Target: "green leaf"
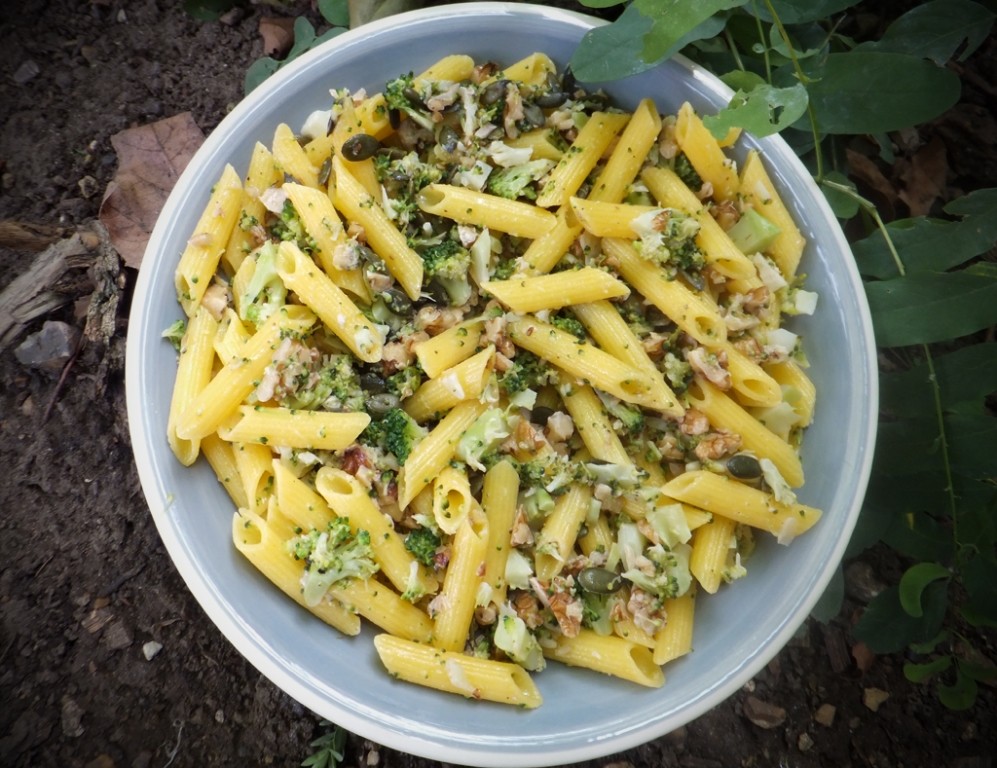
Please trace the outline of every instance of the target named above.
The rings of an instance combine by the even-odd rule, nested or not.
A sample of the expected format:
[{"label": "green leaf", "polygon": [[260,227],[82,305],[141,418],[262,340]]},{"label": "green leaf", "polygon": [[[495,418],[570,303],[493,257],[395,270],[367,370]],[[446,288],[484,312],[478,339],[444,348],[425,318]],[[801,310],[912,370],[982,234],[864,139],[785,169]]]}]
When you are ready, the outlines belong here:
[{"label": "green leaf", "polygon": [[183,6],[185,11],[193,18],[198,21],[215,21],[223,14],[240,4],[237,0],[185,0]]},{"label": "green leaf", "polygon": [[928,680],[932,676],[947,669],[952,665],[952,656],[946,655],[925,663],[905,663],[903,667],[904,676],[911,682],[916,683],[922,683]]},{"label": "green leaf", "polygon": [[[834,14],[858,4],[858,0],[772,0],[772,5],[776,13],[783,24],[796,24],[814,21],[823,21]],[[766,21],[772,21],[771,15],[759,3],[758,17]]]},{"label": "green leaf", "polygon": [[269,57],[264,57],[255,61],[248,67],[244,80],[244,91],[247,95],[280,68],[281,62]]},{"label": "green leaf", "polygon": [[633,5],[645,16],[653,21],[653,26],[644,39],[643,58],[647,61],[659,61],[679,49],[679,44],[688,34],[720,12],[744,5],[748,0],[634,0]]},{"label": "green leaf", "polygon": [[934,582],[926,588],[922,597],[924,615],[919,618],[913,617],[904,611],[899,600],[899,590],[896,585],[888,587],[871,601],[854,628],[855,637],[866,644],[875,653],[882,654],[898,652],[913,642],[921,642],[936,635],[941,627],[947,604],[946,593],[940,582]]},{"label": "green leaf", "polygon": [[[965,346],[947,354],[935,358],[933,362],[936,381],[939,387],[943,410],[983,413],[983,399],[997,389],[997,343],[980,343]],[[914,417],[931,411],[935,407],[930,371],[926,363],[922,362],[904,371],[880,373],[881,408],[891,416]]]},{"label": "green leaf", "polygon": [[811,616],[820,622],[826,624],[836,617],[841,609],[845,595],[843,570],[839,564],[825,590],[813,608]]},{"label": "green leaf", "polygon": [[958,60],[963,61],[975,51],[986,40],[994,21],[995,15],[985,7],[969,0],[934,0],[913,8],[891,24],[879,40],[862,44],[857,49],[917,55],[932,59],[937,65],[945,65],[965,42]]},{"label": "green leaf", "polygon": [[807,111],[807,92],[805,87],[799,84],[786,88],[779,88],[766,84],[755,87],[748,91],[738,90],[733,96],[728,106],[713,116],[705,116],[702,121],[716,138],[723,138],[732,127],[740,127],[760,137],[777,133],[795,122]]},{"label": "green leaf", "polygon": [[[997,241],[997,187],[974,191],[945,205],[945,212],[961,219],[955,222],[938,218],[919,217],[891,222],[886,229],[908,272],[919,271],[942,271],[964,263],[988,251]],[[897,270],[882,233],[878,231],[851,245],[860,272],[865,276],[883,278],[896,276]]]},{"label": "green leaf", "polygon": [[[845,220],[851,219],[858,213],[860,205],[858,199],[856,185],[845,175],[837,171],[829,171],[825,176],[820,188],[823,193],[835,216],[840,219]],[[843,191],[824,183],[828,181],[856,190],[856,195],[850,195]]]},{"label": "green leaf", "polygon": [[868,51],[855,51],[846,53],[833,53],[828,56],[822,68],[811,67],[807,75],[814,80],[807,86],[820,131],[831,134],[859,134],[898,130],[927,122],[955,104],[960,94],[960,80],[955,73],[914,56]]},{"label": "green leaf", "polygon": [[318,0],[317,6],[320,13],[326,22],[334,26],[341,27],[349,27],[350,21],[349,5],[348,0]]},{"label": "green leaf", "polygon": [[916,654],[926,655],[934,652],[940,643],[947,640],[950,636],[949,630],[942,629],[937,635],[923,642],[917,643],[911,643],[909,647],[912,652]]},{"label": "green leaf", "polygon": [[941,564],[921,562],[909,567],[902,576],[899,583],[899,597],[901,605],[905,612],[912,617],[919,618],[923,616],[922,595],[929,584],[942,579],[947,579],[951,577],[950,571]]},{"label": "green leaf", "polygon": [[973,706],[978,692],[977,682],[963,673],[961,662],[957,664],[955,682],[949,686],[939,686],[938,691],[939,699],[946,708],[955,711],[965,711]]},{"label": "green leaf", "polygon": [[920,418],[895,421],[887,421],[880,424],[877,433],[877,445],[874,460],[875,472],[886,477],[906,477],[932,471],[941,467],[936,420],[929,409]]},{"label": "green leaf", "polygon": [[[954,549],[950,521],[941,522],[932,515],[944,512],[946,499],[942,499],[942,504],[930,506],[925,505],[913,506],[907,513],[894,519],[890,527],[884,534],[882,539],[888,546],[904,556],[919,559],[947,560],[952,557]],[[944,477],[938,473],[932,475],[937,481],[936,489],[941,490]]]},{"label": "green leaf", "polygon": [[867,283],[865,287],[870,306],[877,342],[880,346],[894,347],[948,340],[970,334],[997,323],[997,280],[964,272],[918,272],[904,277]]},{"label": "green leaf", "polygon": [[595,28],[586,33],[573,53],[570,62],[570,68],[578,80],[584,82],[599,82],[620,79],[642,72],[652,67],[657,62],[647,62],[642,56],[637,41],[641,40],[653,26],[652,20],[645,16],[634,6],[630,4],[613,23]]},{"label": "green leaf", "polygon": [[[963,615],[973,626],[997,628],[997,562],[992,551],[993,547],[991,538],[990,552],[976,551],[960,568],[960,576],[966,592],[966,599],[960,609]],[[990,509],[989,516],[992,523],[994,509]]]},{"label": "green leaf", "polygon": [[997,452],[992,449],[997,443],[997,418],[988,415],[956,413],[945,417],[946,431],[949,445],[950,461],[953,470],[966,477],[983,480],[997,476]]}]

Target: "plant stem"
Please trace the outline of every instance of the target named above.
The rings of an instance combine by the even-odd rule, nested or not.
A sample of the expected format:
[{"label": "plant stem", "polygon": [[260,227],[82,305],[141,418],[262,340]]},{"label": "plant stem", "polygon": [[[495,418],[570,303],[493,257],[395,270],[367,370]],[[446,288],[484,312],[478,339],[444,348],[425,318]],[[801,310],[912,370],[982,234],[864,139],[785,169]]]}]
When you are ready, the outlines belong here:
[{"label": "plant stem", "polygon": [[[810,82],[808,76],[804,73],[800,64],[794,47],[786,30],[773,5],[771,0],[765,0],[766,7],[773,19],[774,24],[787,49],[796,76],[799,82],[805,86]],[[816,168],[815,178],[818,183],[824,181],[823,160],[819,127],[812,104],[808,98],[807,113],[814,141],[814,148]],[[767,60],[767,46],[766,48],[766,62]],[[769,75],[769,83],[772,77]]]},{"label": "plant stem", "polygon": [[856,200],[866,213],[872,217],[878,229],[883,235],[900,277],[906,276],[906,269],[878,211],[873,203],[859,194],[851,187],[829,179],[817,180],[828,188],[838,191]]},{"label": "plant stem", "polygon": [[[769,49],[757,10],[757,4],[756,0],[752,0],[753,15],[755,19],[759,40],[762,50],[767,82],[771,83],[772,77],[771,64],[769,54]],[[728,33],[725,26],[725,32]]]},{"label": "plant stem", "polygon": [[935,370],[933,359],[929,345],[923,343],[922,348],[929,374],[929,384],[932,390],[943,468],[946,484],[945,490],[952,523],[952,535],[956,550],[959,549],[957,506],[945,422],[940,389]]}]

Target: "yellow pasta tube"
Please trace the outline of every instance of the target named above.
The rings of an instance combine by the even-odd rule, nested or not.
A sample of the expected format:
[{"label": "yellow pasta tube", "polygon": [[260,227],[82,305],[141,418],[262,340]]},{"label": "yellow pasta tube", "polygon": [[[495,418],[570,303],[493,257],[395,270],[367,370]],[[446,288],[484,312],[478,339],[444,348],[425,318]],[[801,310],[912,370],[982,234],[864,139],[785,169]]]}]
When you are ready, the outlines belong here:
[{"label": "yellow pasta tube", "polygon": [[484,327],[484,321],[479,317],[458,324],[424,341],[415,344],[413,349],[421,367],[430,379],[434,379],[476,353]]},{"label": "yellow pasta tube", "polygon": [[447,465],[453,457],[459,439],[467,429],[488,408],[485,404],[471,400],[461,402],[446,415],[427,436],[417,443],[403,465],[398,477],[398,500],[399,508],[404,510],[421,491],[430,486],[433,480]]},{"label": "yellow pasta tube", "polygon": [[582,226],[576,222],[569,206],[563,206],[557,211],[555,226],[539,237],[533,240],[521,258],[522,262],[530,273],[545,274],[551,271],[570,248],[572,244],[582,231]]},{"label": "yellow pasta tube", "polygon": [[567,372],[599,389],[623,400],[657,410],[666,410],[670,404],[661,402],[655,393],[653,383],[647,375],[626,364],[595,346],[578,340],[575,336],[552,325],[540,321],[532,315],[525,315],[507,324],[507,336],[518,346],[528,350]]},{"label": "yellow pasta tube", "polygon": [[656,399],[666,405],[659,410],[668,417],[679,418],[683,415],[684,409],[673,391],[665,381],[662,373],[650,358],[640,340],[622,317],[614,305],[607,300],[584,304],[580,304],[573,307],[574,314],[601,348],[620,360],[642,371],[651,380]]},{"label": "yellow pasta tube", "polygon": [[374,637],[374,644],[382,663],[391,675],[404,681],[475,699],[481,699],[533,709],[541,705],[542,698],[528,672],[516,663],[500,662],[437,649],[430,646],[409,642],[391,635],[381,634]]},{"label": "yellow pasta tube", "polygon": [[579,539],[579,547],[584,554],[589,555],[595,552],[609,553],[611,547],[616,540],[605,515],[600,515],[595,522],[587,524],[585,532]]},{"label": "yellow pasta tube", "polygon": [[422,211],[459,222],[506,233],[515,237],[537,238],[550,231],[556,225],[556,216],[549,211],[531,204],[477,191],[469,188],[437,183],[428,185],[418,193],[417,203]]},{"label": "yellow pasta tube", "polygon": [[632,465],[632,461],[626,451],[599,397],[591,387],[580,383],[574,382],[561,387],[562,400],[571,417],[575,428],[592,457],[599,460],[622,465]]},{"label": "yellow pasta tube", "polygon": [[700,177],[712,186],[714,198],[721,201],[733,200],[736,196],[739,188],[739,180],[732,160],[727,158],[716,139],[695,112],[690,103],[686,102],[680,108],[677,114],[675,129],[675,140]]},{"label": "yellow pasta tube", "polygon": [[744,287],[761,285],[756,268],[749,258],[738,249],[731,239],[696,196],[672,170],[660,167],[646,168],[640,175],[659,205],[677,209],[695,218],[701,227],[695,239],[707,262],[715,271],[731,280],[740,281]]},{"label": "yellow pasta tube", "polygon": [[402,408],[419,423],[446,412],[463,400],[478,399],[484,390],[493,366],[495,350],[494,346],[490,345],[486,349],[482,350],[444,372],[436,378],[424,382],[414,394],[403,402]]},{"label": "yellow pasta tube", "polygon": [[384,262],[387,268],[412,300],[418,299],[421,292],[424,268],[422,258],[409,247],[405,237],[393,224],[377,200],[371,196],[349,171],[340,157],[333,157],[333,176],[330,180],[330,195],[336,208],[349,220],[361,224],[368,244]]},{"label": "yellow pasta tube", "polygon": [[774,186],[761,158],[757,151],[750,151],[741,170],[740,191],[745,200],[760,214],[779,229],[779,233],[767,251],[778,267],[784,278],[790,282],[795,275],[807,241],[803,236]]},{"label": "yellow pasta tube", "polygon": [[218,327],[213,343],[215,353],[222,365],[226,365],[234,358],[240,356],[245,345],[252,335],[247,329],[235,311],[231,307],[227,307],[223,313],[222,320]]},{"label": "yellow pasta tube", "polygon": [[172,394],[167,426],[168,442],[173,453],[184,466],[190,466],[197,458],[200,448],[200,439],[181,439],[176,433],[176,423],[181,413],[210,380],[215,357],[214,342],[218,324],[207,309],[202,306],[197,308],[189,323],[181,342],[176,380]]},{"label": "yellow pasta tube", "polygon": [[242,405],[237,408],[238,419],[218,429],[220,436],[227,440],[267,445],[316,450],[343,450],[352,444],[370,422],[369,414],[359,412],[341,412],[298,410],[283,407]]},{"label": "yellow pasta tube", "polygon": [[520,482],[518,473],[510,461],[502,460],[491,467],[485,474],[483,484],[481,505],[488,522],[488,539],[485,557],[484,580],[490,585],[492,602],[499,606],[505,602],[507,590],[505,579],[506,564],[511,546],[511,534],[517,511],[518,494]]},{"label": "yellow pasta tube", "polygon": [[532,150],[531,159],[546,159],[557,161],[562,157],[563,153],[552,141],[552,135],[550,129],[542,128],[525,132],[514,138],[506,138],[504,142],[508,146],[523,149],[528,148]]},{"label": "yellow pasta tube", "polygon": [[275,130],[272,145],[273,157],[279,169],[285,174],[310,187],[315,188],[319,187],[318,169],[311,161],[291,129],[287,124],[281,123]]},{"label": "yellow pasta tube", "polygon": [[380,186],[372,159],[368,158],[364,160],[352,161],[346,158],[343,153],[343,145],[352,138],[365,133],[363,120],[356,112],[352,98],[343,99],[341,107],[342,111],[334,127],[331,137],[334,151],[344,166],[374,200],[380,196]]},{"label": "yellow pasta tube", "polygon": [[556,67],[550,58],[544,53],[535,52],[526,56],[505,68],[502,73],[503,79],[535,85],[543,83],[548,73],[556,72]]},{"label": "yellow pasta tube", "polygon": [[437,525],[445,534],[455,535],[477,503],[472,494],[467,473],[452,466],[445,466],[433,480],[433,515]]},{"label": "yellow pasta tube", "polygon": [[585,668],[631,681],[644,686],[656,688],[664,684],[664,675],[660,666],[654,663],[652,649],[614,635],[602,636],[583,628],[576,637],[558,636],[554,644],[542,646],[545,657],[573,666]]},{"label": "yellow pasta tube", "polygon": [[214,432],[201,438],[200,444],[201,452],[205,457],[217,478],[235,504],[237,508],[248,508],[249,501],[236,464],[234,450],[231,443],[223,440]]},{"label": "yellow pasta tube", "polygon": [[283,514],[303,531],[324,530],[335,515],[326,502],[310,485],[298,477],[279,459],[274,459],[272,463],[274,482],[274,491],[278,506]]},{"label": "yellow pasta tube", "polygon": [[475,65],[473,58],[465,54],[452,54],[443,57],[414,77],[415,82],[430,81],[460,82],[471,77],[474,71]]},{"label": "yellow pasta tube", "polygon": [[235,274],[246,257],[257,245],[256,235],[253,230],[254,225],[262,225],[267,210],[259,198],[262,192],[279,182],[281,178],[277,170],[272,153],[261,143],[257,142],[252,153],[243,191],[241,211],[227,244],[222,259],[230,275]]},{"label": "yellow pasta tube", "polygon": [[630,118],[629,114],[617,113],[595,112],[579,131],[571,146],[550,172],[536,201],[537,206],[543,208],[555,207],[567,203],[572,195],[576,193],[620,131]]},{"label": "yellow pasta tube", "polygon": [[655,664],[664,664],[692,651],[692,647],[695,605],[695,590],[689,590],[682,596],[665,600],[666,624],[656,633],[653,654]]},{"label": "yellow pasta tube", "polygon": [[347,270],[340,269],[335,265],[334,256],[337,249],[345,244],[347,239],[345,230],[331,199],[324,191],[289,182],[281,186],[298,213],[305,230],[315,243],[315,258],[325,272],[338,287],[353,294],[366,303],[370,301],[370,294],[359,268]]},{"label": "yellow pasta tube", "polygon": [[378,362],[382,358],[384,339],[383,333],[333,281],[293,242],[284,241],[279,246],[276,264],[278,273],[285,286],[296,294],[302,302],[313,310],[323,322],[357,357],[365,362]]},{"label": "yellow pasta tube", "polygon": [[634,181],[648,153],[657,140],[661,127],[661,118],[652,99],[643,99],[638,105],[622,132],[616,145],[592,186],[588,199],[610,203],[617,203],[623,199],[628,186]]},{"label": "yellow pasta tube", "polygon": [[181,414],[177,421],[176,430],[179,437],[187,439],[202,437],[217,430],[221,423],[235,411],[237,406],[257,387],[265,370],[272,360],[273,353],[281,343],[285,335],[302,334],[314,324],[315,317],[307,308],[296,306],[285,306],[270,316],[242,348],[240,356],[233,359],[222,368]]},{"label": "yellow pasta tube", "polygon": [[357,479],[344,471],[324,466],[316,474],[316,490],[338,516],[349,518],[351,530],[365,529],[369,533],[374,558],[381,567],[381,571],[403,596],[416,599],[435,592],[438,586],[436,579],[414,559],[405,547],[403,537],[397,533],[390,517],[380,510]]},{"label": "yellow pasta tube", "polygon": [[587,232],[598,237],[613,237],[632,240],[638,235],[632,225],[633,221],[639,217],[661,209],[651,206],[620,203],[601,202],[590,199],[571,197],[569,203],[577,220]]},{"label": "yellow pasta tube", "polygon": [[357,635],[361,629],[359,617],[335,600],[324,599],[314,606],[305,604],[300,584],[304,569],[304,562],[295,560],[286,550],[283,541],[278,538],[262,518],[248,510],[242,510],[232,517],[232,536],[235,546],[260,572],[283,592],[319,618],[347,635]]},{"label": "yellow pasta tube", "polygon": [[814,525],[821,516],[821,510],[799,503],[778,503],[772,495],[728,477],[704,470],[696,470],[684,473],[669,481],[662,489],[666,494],[679,500],[741,523],[773,533],[785,541],[804,532]]},{"label": "yellow pasta tube", "polygon": [[373,578],[365,580],[353,578],[334,583],[327,593],[380,628],[392,634],[414,642],[427,643],[432,637],[433,623],[424,611],[402,597],[389,586]]},{"label": "yellow pasta tube", "polygon": [[630,288],[604,270],[587,266],[576,269],[560,271],[555,273],[529,277],[521,276],[505,280],[491,281],[484,285],[484,289],[513,311],[523,314],[545,309],[555,310],[566,306],[629,296]]},{"label": "yellow pasta tube", "polygon": [[816,399],[816,389],[812,381],[796,360],[787,360],[770,366],[767,371],[779,384],[785,391],[785,399],[798,415],[800,426],[806,426],[811,423]]},{"label": "yellow pasta tube", "polygon": [[548,582],[560,572],[574,548],[581,526],[589,512],[592,499],[592,488],[576,483],[565,493],[557,497],[554,508],[545,521],[538,535],[536,548],[535,563],[536,575],[544,582]]},{"label": "yellow pasta tube", "polygon": [[478,509],[475,514],[465,515],[454,536],[451,549],[451,556],[439,597],[432,602],[435,607],[433,645],[445,651],[460,651],[464,649],[473,617],[479,587],[483,579],[488,538],[488,527],[487,520]]},{"label": "yellow pasta tube", "polygon": [[617,618],[612,621],[612,628],[613,634],[621,638],[653,650],[655,646],[655,637],[639,626],[629,614],[625,614]]},{"label": "yellow pasta tube", "polygon": [[212,192],[208,202],[180,258],[175,274],[175,284],[178,300],[188,317],[193,315],[216,271],[240,212],[243,192],[241,180],[232,165],[226,165]]},{"label": "yellow pasta tube", "polygon": [[245,493],[248,509],[263,516],[267,509],[273,485],[273,476],[272,467],[273,459],[271,451],[263,445],[232,441],[233,453],[236,465]]},{"label": "yellow pasta tube", "polygon": [[707,296],[694,292],[676,279],[670,279],[665,271],[657,265],[642,259],[629,242],[613,238],[605,238],[602,243],[604,251],[615,257],[620,272],[630,285],[687,333],[703,345],[709,347],[717,347],[726,341],[726,326],[718,308]]},{"label": "yellow pasta tube", "polygon": [[690,572],[703,590],[710,594],[716,593],[722,580],[735,530],[736,523],[733,519],[717,514],[710,522],[698,528],[693,534],[689,564]]},{"label": "yellow pasta tube", "polygon": [[725,428],[741,437],[743,448],[772,461],[786,482],[792,487],[803,486],[804,474],[801,461],[795,449],[784,440],[762,425],[745,409],[710,383],[698,379],[687,389],[686,396],[688,404],[703,412],[714,428]]},{"label": "yellow pasta tube", "polygon": [[721,347],[727,359],[727,369],[731,378],[732,393],[737,401],[746,406],[767,407],[776,405],[782,401],[782,389],[777,381],[757,363],[752,360],[728,342]]}]

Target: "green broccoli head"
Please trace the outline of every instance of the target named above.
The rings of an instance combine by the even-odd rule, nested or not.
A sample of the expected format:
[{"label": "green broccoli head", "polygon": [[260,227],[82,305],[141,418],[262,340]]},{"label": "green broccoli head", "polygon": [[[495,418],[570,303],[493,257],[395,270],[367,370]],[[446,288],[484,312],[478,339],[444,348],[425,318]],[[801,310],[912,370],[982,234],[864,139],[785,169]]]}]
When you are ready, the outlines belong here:
[{"label": "green broccoli head", "polygon": [[489,176],[487,183],[487,190],[493,194],[510,199],[524,198],[535,199],[537,194],[535,182],[545,175],[554,164],[551,160],[539,159],[495,170]]},{"label": "green broccoli head", "polygon": [[548,384],[556,383],[556,372],[545,360],[524,349],[518,349],[514,358],[512,366],[502,373],[498,380],[500,387],[508,394],[513,394],[530,389],[536,389]]},{"label": "green broccoli head", "polygon": [[393,454],[400,464],[404,464],[415,445],[428,434],[428,430],[420,425],[401,408],[392,408],[380,420],[372,421],[365,430],[361,439]]},{"label": "green broccoli head", "polygon": [[421,255],[427,275],[442,286],[448,297],[451,305],[459,306],[467,302],[471,295],[471,285],[469,279],[471,260],[470,252],[454,239],[448,238],[438,243],[423,248]]},{"label": "green broccoli head", "polygon": [[674,165],[673,170],[686,185],[694,191],[698,192],[703,186],[703,180],[693,166],[688,157],[685,153],[679,153],[674,159]]},{"label": "green broccoli head", "polygon": [[442,541],[438,533],[429,527],[421,526],[407,534],[404,540],[404,545],[417,561],[426,566],[434,565],[435,558]]},{"label": "green broccoli head", "polygon": [[369,533],[361,528],[353,533],[347,517],[335,517],[328,524],[325,530],[314,529],[287,541],[288,552],[297,560],[305,560],[305,569],[302,579],[302,592],[306,604],[313,607],[319,604],[330,587],[342,580],[354,578],[367,579],[380,569],[374,560]]},{"label": "green broccoli head", "polygon": [[281,404],[286,407],[305,410],[323,409],[328,410],[354,412],[365,410],[366,401],[359,378],[349,355],[328,355],[322,368],[312,374],[305,370],[298,378],[295,389],[283,399]]},{"label": "green broccoli head", "polygon": [[428,130],[432,131],[434,127],[432,120],[422,105],[420,95],[417,90],[413,73],[410,72],[399,76],[387,82],[383,91],[384,97],[389,109],[403,112],[420,125]]},{"label": "green broccoli head", "polygon": [[680,271],[691,273],[700,272],[706,264],[705,257],[695,241],[701,227],[697,219],[679,210],[671,208],[653,209],[631,221],[631,227],[640,238],[635,242],[635,247],[643,258],[669,268],[672,273]]},{"label": "green broccoli head", "polygon": [[635,564],[621,574],[630,582],[661,601],[683,595],[690,587],[692,578],[689,569],[689,555],[692,549],[687,545],[681,544],[669,549],[659,544],[647,547],[639,564]]},{"label": "green broccoli head", "polygon": [[257,250],[255,270],[240,299],[240,318],[257,326],[261,324],[286,302],[287,291],[277,272],[276,262],[277,254],[277,245],[268,241]]}]

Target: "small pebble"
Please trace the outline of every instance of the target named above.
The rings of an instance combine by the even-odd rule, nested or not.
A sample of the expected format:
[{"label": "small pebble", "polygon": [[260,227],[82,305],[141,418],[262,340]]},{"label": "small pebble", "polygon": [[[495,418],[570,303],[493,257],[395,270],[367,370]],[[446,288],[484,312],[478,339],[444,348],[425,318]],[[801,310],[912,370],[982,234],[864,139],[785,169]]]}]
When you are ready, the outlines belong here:
[{"label": "small pebble", "polygon": [[79,330],[63,321],[50,321],[44,323],[41,330],[27,337],[15,350],[15,357],[24,366],[57,374],[74,353],[80,334]]},{"label": "small pebble", "polygon": [[61,725],[63,734],[68,737],[72,738],[76,738],[82,735],[85,729],[82,725],[82,719],[84,712],[80,706],[69,696],[63,696],[62,700],[61,717]]},{"label": "small pebble", "polygon": [[218,709],[214,714],[214,718],[216,722],[220,724],[224,723],[225,718],[224,713],[222,709]]},{"label": "small pebble", "polygon": [[163,646],[161,643],[154,641],[147,641],[142,647],[143,654],[146,660],[151,660],[162,650]]},{"label": "small pebble", "polygon": [[797,742],[798,749],[802,752],[808,752],[814,745],[814,739],[806,732],[802,732],[799,736]]},{"label": "small pebble", "polygon": [[41,68],[34,60],[28,59],[23,62],[15,71],[12,78],[16,85],[24,85],[36,77],[41,72]]},{"label": "small pebble", "polygon": [[815,721],[826,727],[832,727],[836,713],[836,707],[831,704],[825,703],[818,708],[814,716]]},{"label": "small pebble", "polygon": [[776,728],[784,723],[786,719],[786,710],[780,707],[761,700],[754,696],[748,696],[745,701],[743,707],[744,714],[754,725],[766,729]]},{"label": "small pebble", "polygon": [[890,697],[890,693],[878,688],[872,687],[863,690],[863,704],[870,710],[874,712],[878,711],[879,707]]}]

